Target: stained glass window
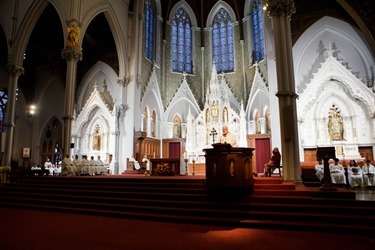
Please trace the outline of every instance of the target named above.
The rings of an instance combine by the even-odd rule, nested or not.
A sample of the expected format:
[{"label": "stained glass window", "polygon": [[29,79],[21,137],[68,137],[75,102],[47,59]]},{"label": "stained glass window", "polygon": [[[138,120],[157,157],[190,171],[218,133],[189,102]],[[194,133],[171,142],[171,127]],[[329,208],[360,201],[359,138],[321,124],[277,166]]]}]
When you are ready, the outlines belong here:
[{"label": "stained glass window", "polygon": [[4,122],[6,118],[6,105],[8,100],[7,91],[6,89],[1,89],[0,92],[0,132],[5,132],[5,129]]},{"label": "stained glass window", "polygon": [[259,0],[253,0],[252,11],[251,10],[252,19],[253,35],[254,45],[253,60],[258,61],[260,61],[264,59],[264,38],[263,31],[262,14],[262,10],[261,1]]},{"label": "stained glass window", "polygon": [[227,72],[234,71],[234,60],[233,37],[233,28],[230,16],[228,12],[224,9],[222,7],[214,17],[212,28],[213,27],[212,33],[213,45],[213,59],[216,65],[217,72]]},{"label": "stained glass window", "polygon": [[154,44],[155,24],[155,7],[154,0],[145,0],[145,28],[145,57],[152,61],[153,60],[154,50]]},{"label": "stained glass window", "polygon": [[192,73],[192,39],[191,22],[189,17],[185,11],[181,8],[176,11],[172,23],[172,70],[175,72],[183,72]]}]

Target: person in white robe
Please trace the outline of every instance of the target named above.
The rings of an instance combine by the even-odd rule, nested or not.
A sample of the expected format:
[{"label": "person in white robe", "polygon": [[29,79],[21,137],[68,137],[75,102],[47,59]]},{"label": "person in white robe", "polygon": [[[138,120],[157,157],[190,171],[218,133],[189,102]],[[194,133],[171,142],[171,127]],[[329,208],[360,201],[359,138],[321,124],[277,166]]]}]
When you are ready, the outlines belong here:
[{"label": "person in white robe", "polygon": [[322,159],[317,159],[318,163],[315,166],[316,175],[320,182],[321,181],[322,181],[324,177],[324,164]]},{"label": "person in white robe", "polygon": [[97,163],[94,159],[94,156],[91,156],[91,158],[89,162],[90,163],[89,168],[89,175],[95,175],[96,171],[96,167]]},{"label": "person in white robe", "polygon": [[52,176],[54,175],[54,168],[52,163],[49,158],[48,158],[45,163],[44,166],[45,170],[48,170],[49,171],[49,175]]},{"label": "person in white robe", "polygon": [[82,174],[85,175],[89,174],[90,165],[90,161],[88,160],[86,155],[84,155],[82,160],[81,162],[82,170]]},{"label": "person in white robe", "polygon": [[71,158],[70,159],[69,154],[67,154],[63,160],[62,162],[61,171],[63,176],[69,175],[73,175],[73,164]]},{"label": "person in white robe", "polygon": [[104,166],[104,162],[101,160],[100,156],[97,156],[97,160],[96,162],[97,166],[96,171],[97,174],[106,174],[108,173],[108,169]]},{"label": "person in white robe", "polygon": [[135,170],[139,170],[141,167],[138,161],[132,156],[130,157],[129,158],[129,162],[133,162],[134,164],[134,168]]},{"label": "person in white robe", "polygon": [[331,177],[332,183],[335,184],[346,184],[345,170],[343,166],[339,163],[339,159],[338,158],[334,158],[334,163],[329,166]]},{"label": "person in white robe", "polygon": [[76,174],[78,175],[82,175],[83,174],[83,170],[81,162],[81,160],[79,160],[78,155],[75,155],[75,157],[73,161],[73,165],[76,170]]},{"label": "person in white robe", "polygon": [[150,169],[150,162],[147,157],[147,155],[144,155],[142,159],[142,162],[148,172]]},{"label": "person in white robe", "polygon": [[363,179],[362,170],[355,160],[350,160],[350,163],[348,169],[348,180],[350,187],[354,187],[352,188],[358,187],[362,187],[363,183],[362,185]]},{"label": "person in white robe", "polygon": [[372,165],[370,160],[366,160],[366,162],[364,166],[362,167],[363,179],[363,187],[371,187],[375,186],[375,167]]},{"label": "person in white robe", "polygon": [[232,147],[237,147],[237,143],[236,138],[231,132],[229,132],[228,126],[224,125],[222,128],[222,134],[219,138],[218,142],[222,144],[231,144]]}]

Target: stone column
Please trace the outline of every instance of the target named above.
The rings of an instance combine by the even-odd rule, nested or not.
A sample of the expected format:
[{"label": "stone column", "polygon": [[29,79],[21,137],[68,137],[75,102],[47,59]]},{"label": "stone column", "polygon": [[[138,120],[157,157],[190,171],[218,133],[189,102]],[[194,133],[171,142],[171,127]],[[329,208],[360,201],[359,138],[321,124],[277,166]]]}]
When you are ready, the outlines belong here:
[{"label": "stone column", "polygon": [[15,125],[15,113],[16,97],[18,81],[19,76],[24,73],[24,68],[18,65],[6,64],[5,69],[10,75],[9,83],[8,88],[8,98],[6,114],[7,115],[5,123],[6,130],[6,134],[5,143],[3,165],[8,166],[10,167],[11,161],[13,141],[13,137]]},{"label": "stone column", "polygon": [[283,176],[284,180],[301,181],[301,175],[299,155],[299,146],[296,101],[297,95],[295,92],[295,88],[293,64],[292,49],[292,42],[290,22],[291,15],[295,13],[294,0],[266,0],[267,6],[268,16],[272,18],[273,30],[275,48],[275,56],[278,91],[276,94],[279,100],[280,125],[281,137],[282,160],[283,168]]},{"label": "stone column", "polygon": [[78,42],[79,38],[79,30],[80,24],[77,20],[73,19],[68,21],[67,22],[67,35],[68,33],[67,41],[65,49],[63,49],[61,54],[63,59],[67,61],[66,85],[65,96],[64,116],[63,118],[64,122],[63,141],[63,157],[70,152],[71,134],[73,115],[74,99],[75,95],[76,79],[76,75],[77,61],[82,59],[82,50],[79,46]]}]

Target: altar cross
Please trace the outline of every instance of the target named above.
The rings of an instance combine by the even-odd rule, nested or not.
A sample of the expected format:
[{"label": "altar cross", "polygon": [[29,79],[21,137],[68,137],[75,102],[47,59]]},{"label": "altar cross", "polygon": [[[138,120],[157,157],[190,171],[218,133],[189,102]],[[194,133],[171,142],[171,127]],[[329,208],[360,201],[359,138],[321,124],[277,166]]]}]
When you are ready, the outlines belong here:
[{"label": "altar cross", "polygon": [[210,135],[210,137],[211,135],[213,139],[213,143],[215,143],[215,137],[217,134],[217,132],[215,128],[212,128]]}]

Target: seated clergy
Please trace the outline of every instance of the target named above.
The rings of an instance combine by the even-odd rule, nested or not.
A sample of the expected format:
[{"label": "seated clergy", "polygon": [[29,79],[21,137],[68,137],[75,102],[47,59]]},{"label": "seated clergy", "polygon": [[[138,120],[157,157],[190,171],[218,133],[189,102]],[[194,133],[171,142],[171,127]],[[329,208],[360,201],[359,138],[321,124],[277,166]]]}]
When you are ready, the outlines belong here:
[{"label": "seated clergy", "polygon": [[100,156],[97,156],[97,160],[96,162],[97,164],[96,169],[96,173],[99,174],[107,174],[108,172],[108,170],[105,166],[104,168],[104,163],[101,159]]},{"label": "seated clergy", "polygon": [[69,154],[67,154],[64,159],[63,158],[61,169],[63,177],[64,176],[69,175],[73,175],[74,173],[73,165],[72,161],[69,156]]},{"label": "seated clergy", "polygon": [[341,164],[339,164],[339,159],[337,158],[335,158],[332,164],[332,160],[329,167],[331,176],[332,183],[335,184],[346,184],[345,170]]},{"label": "seated clergy", "polygon": [[95,175],[96,171],[96,167],[97,163],[94,159],[94,156],[91,156],[91,158],[89,162],[90,163],[89,168],[89,175]]},{"label": "seated clergy", "polygon": [[75,155],[75,157],[73,161],[73,165],[76,170],[77,175],[81,175],[83,174],[83,170],[81,162],[78,157],[78,155]]},{"label": "seated clergy", "polygon": [[134,168],[135,170],[139,170],[141,168],[139,163],[133,156],[133,154],[130,158],[129,156],[129,162],[133,162],[134,164]]},{"label": "seated clergy", "polygon": [[362,167],[363,179],[363,187],[371,187],[375,186],[375,167],[372,165],[370,160],[366,160],[366,162],[364,166]]},{"label": "seated clergy", "polygon": [[85,175],[89,174],[90,165],[90,161],[87,159],[87,155],[83,155],[83,158],[81,162],[82,170],[82,174]]},{"label": "seated clergy", "polygon": [[324,164],[322,159],[317,159],[318,163],[315,166],[315,172],[316,172],[315,174],[319,180],[320,181],[322,181],[324,177]]},{"label": "seated clergy", "polygon": [[350,187],[361,187],[362,185],[363,179],[362,170],[357,164],[355,160],[351,160],[348,169],[348,180]]}]

